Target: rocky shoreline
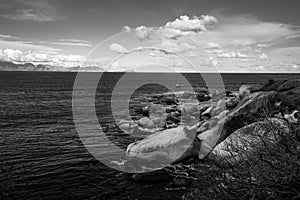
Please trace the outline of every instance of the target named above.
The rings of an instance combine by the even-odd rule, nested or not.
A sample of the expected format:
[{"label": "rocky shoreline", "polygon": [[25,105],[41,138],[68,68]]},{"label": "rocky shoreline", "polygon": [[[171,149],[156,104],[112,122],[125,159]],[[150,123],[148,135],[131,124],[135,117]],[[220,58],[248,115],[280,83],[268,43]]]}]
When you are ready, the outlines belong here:
[{"label": "rocky shoreline", "polygon": [[[173,174],[173,180],[178,170],[176,167],[191,166],[208,159],[220,161],[225,158],[233,163],[242,158],[238,156],[239,152],[231,146],[239,146],[251,150],[251,148],[247,146],[245,141],[255,141],[255,135],[261,137],[266,137],[272,140],[268,135],[272,126],[277,126],[280,132],[288,133],[290,130],[290,124],[299,124],[300,88],[300,80],[278,81],[271,80],[260,88],[254,88],[244,85],[236,92],[227,92],[224,95],[212,100],[213,96],[207,91],[203,90],[196,93],[191,93],[182,91],[176,94],[168,93],[152,95],[147,96],[147,100],[143,99],[145,103],[139,107],[134,107],[131,114],[134,117],[120,120],[119,126],[124,132],[136,135],[143,135],[141,140],[128,145],[126,153],[127,159],[131,165],[128,165],[133,171],[140,170],[141,173],[133,175],[134,179],[140,181],[157,181],[163,179],[170,178],[170,174]],[[155,168],[160,169],[162,166],[166,166],[161,170],[152,172]],[[187,175],[184,179],[189,179]]]}]

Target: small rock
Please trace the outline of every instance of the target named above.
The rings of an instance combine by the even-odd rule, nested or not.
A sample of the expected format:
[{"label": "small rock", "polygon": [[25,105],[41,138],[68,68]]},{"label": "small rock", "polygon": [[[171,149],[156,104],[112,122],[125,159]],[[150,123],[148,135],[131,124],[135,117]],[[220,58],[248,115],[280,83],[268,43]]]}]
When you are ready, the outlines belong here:
[{"label": "small rock", "polygon": [[250,90],[251,86],[249,85],[242,85],[239,90],[239,96],[242,100],[243,99],[251,94]]},{"label": "small rock", "polygon": [[153,129],[155,126],[154,122],[149,118],[148,117],[144,117],[142,118],[138,121],[138,125],[144,128],[151,129]]}]

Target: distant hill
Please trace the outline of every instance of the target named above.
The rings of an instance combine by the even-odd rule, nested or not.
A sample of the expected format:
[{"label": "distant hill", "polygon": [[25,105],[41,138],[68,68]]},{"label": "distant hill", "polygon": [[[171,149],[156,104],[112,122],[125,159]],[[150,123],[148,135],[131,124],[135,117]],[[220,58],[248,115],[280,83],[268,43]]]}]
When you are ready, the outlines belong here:
[{"label": "distant hill", "polygon": [[97,71],[101,72],[104,70],[100,67],[96,66],[92,66],[80,67],[80,66],[65,68],[67,67],[58,66],[54,66],[45,64],[41,64],[35,65],[33,63],[29,63],[19,64],[11,62],[4,61],[0,61],[0,71]]}]

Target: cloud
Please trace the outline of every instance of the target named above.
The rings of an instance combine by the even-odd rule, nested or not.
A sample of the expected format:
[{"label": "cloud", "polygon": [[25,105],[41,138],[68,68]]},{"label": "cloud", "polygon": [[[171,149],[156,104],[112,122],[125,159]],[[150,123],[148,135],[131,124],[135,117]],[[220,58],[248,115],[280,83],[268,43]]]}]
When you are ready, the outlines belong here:
[{"label": "cloud", "polygon": [[[215,64],[222,71],[236,71],[240,70],[261,71],[281,71],[285,70],[298,69],[298,67],[292,67],[300,62],[299,47],[288,47],[288,45],[294,44],[298,44],[296,39],[300,33],[300,27],[294,25],[276,22],[263,21],[257,18],[246,16],[227,16],[218,18],[219,20],[212,16],[191,17],[183,15],[178,18],[170,21],[159,27],[148,27],[144,25],[135,28],[131,28],[127,26],[123,27],[123,31],[132,33],[139,39],[138,44],[144,42],[154,48],[150,54],[152,60],[156,61],[162,59],[167,59],[166,64],[174,62],[174,53],[183,53],[184,56],[189,55],[197,64],[205,61],[206,56],[203,56],[203,47],[208,56],[216,60]],[[196,45],[186,41],[196,41]],[[166,51],[155,51],[155,48],[161,49]],[[199,66],[207,66],[204,64],[199,64]]]},{"label": "cloud", "polygon": [[205,52],[209,54],[222,54],[223,52],[223,50],[219,49],[206,49]]},{"label": "cloud", "polygon": [[249,58],[243,58],[245,59],[240,59],[241,62],[248,62],[249,60]]},{"label": "cloud", "polygon": [[217,19],[215,17],[206,15],[202,15],[200,18],[196,16],[195,16],[192,18],[186,15],[182,15],[184,16],[180,16],[179,19],[175,19],[175,20],[171,22],[167,22],[167,23],[165,26],[165,28],[173,29],[178,30],[184,32],[203,32],[210,28],[216,23],[217,23]]},{"label": "cloud", "polygon": [[267,71],[265,67],[261,65],[260,65],[256,67],[258,68],[257,69],[260,71]]},{"label": "cloud", "polygon": [[48,42],[50,41],[42,42],[42,43],[54,45],[72,46],[88,47],[92,47],[91,43],[90,42],[85,40],[69,39],[60,39],[56,41],[54,41]]},{"label": "cloud", "polygon": [[283,43],[286,37],[298,35],[300,32],[300,28],[289,24],[280,23],[276,22],[267,22],[263,21],[253,18],[247,18],[243,16],[229,17],[223,16],[221,22],[216,25],[214,29],[210,30],[198,35],[198,41],[214,41],[219,44],[224,48],[242,48],[250,46],[256,46],[259,48],[265,48],[272,44]]},{"label": "cloud", "polygon": [[31,51],[26,51],[24,52],[20,50],[12,49],[3,49],[5,50],[0,50],[0,60],[19,63],[29,63],[27,62],[38,64],[51,64],[49,65],[68,67],[77,66],[81,64],[85,59],[85,57],[80,55],[75,55],[71,54],[69,55],[59,54],[55,54],[39,53]]},{"label": "cloud", "polygon": [[296,35],[291,35],[286,37],[286,39],[292,39],[299,38],[300,36],[300,34],[294,34]]},{"label": "cloud", "polygon": [[264,60],[268,59],[268,55],[265,54],[265,53],[261,53],[263,54],[259,55],[259,59]]},{"label": "cloud", "polygon": [[267,48],[269,46],[266,44],[257,44],[256,46],[259,48]]},{"label": "cloud", "polygon": [[295,63],[299,62],[300,54],[300,46],[295,46],[291,47],[286,47],[273,49],[268,53],[269,57],[269,60],[275,63],[286,62]]},{"label": "cloud", "polygon": [[140,26],[135,29],[136,35],[140,40],[150,39],[150,35],[152,31],[152,28],[148,28],[144,26]]},{"label": "cloud", "polygon": [[122,31],[126,32],[130,32],[131,31],[131,27],[127,26],[123,26]]},{"label": "cloud", "polygon": [[295,64],[296,65],[293,65],[291,66],[292,70],[298,70],[299,68],[299,66]]},{"label": "cloud", "polygon": [[238,52],[227,52],[225,53],[218,53],[217,56],[221,58],[248,58],[251,56]]},{"label": "cloud", "polygon": [[124,54],[128,53],[128,50],[124,47],[121,45],[117,43],[114,43],[109,46],[110,51],[120,54]]},{"label": "cloud", "polygon": [[45,22],[50,22],[59,20],[61,17],[58,12],[58,9],[52,1],[30,0],[31,1],[12,0],[2,1],[2,7],[0,7],[1,17],[7,19],[15,21],[24,21]]},{"label": "cloud", "polygon": [[162,38],[165,39],[178,39],[178,38],[183,36],[192,35],[196,33],[204,32],[212,28],[217,21],[215,17],[207,15],[203,15],[200,17],[195,16],[192,18],[186,15],[184,15],[173,21],[168,21],[165,25],[156,28],[143,26],[139,26],[133,29],[128,26],[124,26],[122,30],[126,32],[128,32],[132,30],[134,30],[136,35],[140,40],[151,39],[152,35],[157,37],[157,36]]},{"label": "cloud", "polygon": [[18,37],[12,36],[12,35],[0,34],[0,39],[18,39]]},{"label": "cloud", "polygon": [[23,41],[15,41],[1,40],[0,38],[0,47],[8,49],[18,49],[22,51],[28,51],[30,50],[38,52],[51,53],[49,52],[53,53],[61,51],[60,49],[50,47],[43,45],[35,44],[31,42]]},{"label": "cloud", "polygon": [[185,42],[183,43],[177,43],[173,41],[169,40],[166,40],[159,44],[154,46],[156,48],[165,50],[169,52],[176,53],[184,52],[190,50],[195,50],[196,48],[196,47],[190,44]]},{"label": "cloud", "polygon": [[1,59],[8,61],[18,61],[20,56],[22,55],[22,51],[18,50],[8,49],[4,49],[6,50],[1,51]]},{"label": "cloud", "polygon": [[46,12],[36,9],[19,9],[13,14],[2,14],[1,16],[4,18],[16,21],[29,21],[44,22],[48,22],[55,21],[58,19],[54,16],[50,15]]},{"label": "cloud", "polygon": [[211,49],[220,49],[221,48],[219,44],[214,42],[211,42],[207,43],[208,48]]}]

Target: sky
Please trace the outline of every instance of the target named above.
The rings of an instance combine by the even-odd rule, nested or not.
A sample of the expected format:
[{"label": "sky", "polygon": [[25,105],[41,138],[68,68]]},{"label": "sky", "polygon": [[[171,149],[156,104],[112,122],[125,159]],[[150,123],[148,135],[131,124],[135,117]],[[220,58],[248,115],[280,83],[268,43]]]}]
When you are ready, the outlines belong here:
[{"label": "sky", "polygon": [[171,0],[162,1],[126,0],[111,0],[107,1],[91,0],[0,0],[0,60],[12,62],[57,65],[61,70],[76,66],[97,66],[110,71],[137,71],[141,70],[158,71],[165,66],[172,71],[188,72],[199,71],[242,72],[300,72],[300,23],[299,0],[275,0],[269,1],[247,0],[212,0],[208,1],[200,0],[187,0],[183,1]]}]

